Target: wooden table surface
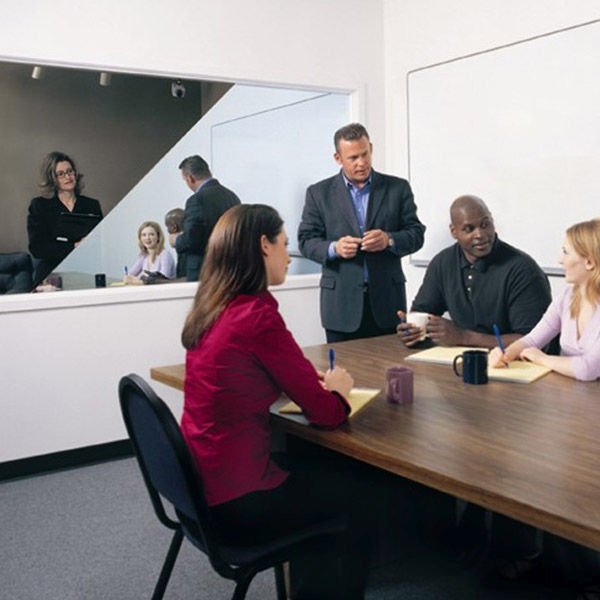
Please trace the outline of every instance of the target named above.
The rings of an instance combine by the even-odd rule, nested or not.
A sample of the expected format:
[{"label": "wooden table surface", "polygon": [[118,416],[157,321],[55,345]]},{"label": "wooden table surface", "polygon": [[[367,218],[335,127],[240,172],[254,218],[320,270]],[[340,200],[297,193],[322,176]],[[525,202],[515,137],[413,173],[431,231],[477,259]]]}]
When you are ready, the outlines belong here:
[{"label": "wooden table surface", "polygon": [[[486,385],[467,385],[455,376],[450,366],[406,362],[414,372],[414,402],[409,405],[387,404],[382,393],[348,422],[335,431],[322,431],[274,414],[273,425],[286,432],[525,522],[600,551],[600,382],[580,382],[552,373],[531,384],[491,382]],[[336,363],[347,368],[353,375],[357,386],[384,388],[385,369],[394,364],[403,364],[407,352],[393,335],[306,348],[305,355],[321,370],[328,368],[328,347],[335,347]],[[151,378],[179,389],[183,388],[184,366],[152,368]]]}]

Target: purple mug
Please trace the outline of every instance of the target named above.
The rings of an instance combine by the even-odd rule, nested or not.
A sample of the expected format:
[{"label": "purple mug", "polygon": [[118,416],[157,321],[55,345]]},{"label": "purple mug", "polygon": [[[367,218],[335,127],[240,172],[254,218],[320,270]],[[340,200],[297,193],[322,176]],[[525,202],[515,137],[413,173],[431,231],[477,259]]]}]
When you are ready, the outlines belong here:
[{"label": "purple mug", "polygon": [[402,366],[392,366],[386,370],[386,395],[388,402],[399,404],[405,404],[412,403],[413,399],[413,372],[410,368]]},{"label": "purple mug", "polygon": [[62,277],[58,275],[54,274],[50,274],[47,278],[47,282],[54,287],[58,289],[62,289],[63,284]]}]

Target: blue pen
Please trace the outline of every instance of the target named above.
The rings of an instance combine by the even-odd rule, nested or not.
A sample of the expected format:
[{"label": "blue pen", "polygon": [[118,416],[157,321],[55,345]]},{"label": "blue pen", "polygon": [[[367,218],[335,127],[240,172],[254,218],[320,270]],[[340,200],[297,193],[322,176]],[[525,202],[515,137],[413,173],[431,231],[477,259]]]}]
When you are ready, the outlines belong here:
[{"label": "blue pen", "polygon": [[329,360],[330,370],[333,370],[334,368],[335,354],[334,349],[329,348]]},{"label": "blue pen", "polygon": [[494,322],[493,327],[493,329],[498,342],[499,347],[502,352],[503,355],[505,355],[505,350],[501,337],[498,327]]},{"label": "blue pen", "polygon": [[[405,329],[403,330],[402,331],[402,335],[406,336],[409,332],[409,331]],[[402,324],[406,323],[406,319],[401,317],[399,322]]]},{"label": "blue pen", "polygon": [[127,277],[128,274],[128,267],[126,266],[124,266],[124,272]]}]

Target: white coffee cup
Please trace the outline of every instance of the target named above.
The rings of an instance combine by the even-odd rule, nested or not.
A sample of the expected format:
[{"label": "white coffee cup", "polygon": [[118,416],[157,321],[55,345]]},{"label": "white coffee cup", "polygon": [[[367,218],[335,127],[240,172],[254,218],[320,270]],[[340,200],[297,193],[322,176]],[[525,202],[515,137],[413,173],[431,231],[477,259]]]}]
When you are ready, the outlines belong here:
[{"label": "white coffee cup", "polygon": [[419,341],[423,341],[426,337],[426,329],[429,317],[429,314],[424,312],[409,312],[406,317],[406,322],[413,325],[417,327],[423,331],[422,335],[419,339]]}]

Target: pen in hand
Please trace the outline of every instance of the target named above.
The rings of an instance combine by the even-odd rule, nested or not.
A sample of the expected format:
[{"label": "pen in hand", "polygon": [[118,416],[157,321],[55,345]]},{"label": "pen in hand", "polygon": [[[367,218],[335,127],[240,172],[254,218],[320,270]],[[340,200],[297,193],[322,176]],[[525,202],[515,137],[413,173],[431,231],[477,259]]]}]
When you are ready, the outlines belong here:
[{"label": "pen in hand", "polygon": [[[502,353],[503,358],[505,358],[506,354],[504,345],[502,341],[501,337],[497,324],[493,323],[492,327],[498,343],[498,345]],[[506,360],[504,360],[505,363],[508,364]]]},{"label": "pen in hand", "polygon": [[492,325],[500,350],[501,350],[503,355],[505,354],[505,350],[501,337],[498,327],[495,323]]},{"label": "pen in hand", "polygon": [[334,368],[335,354],[334,349],[329,348],[329,363],[330,369],[332,372]]}]

